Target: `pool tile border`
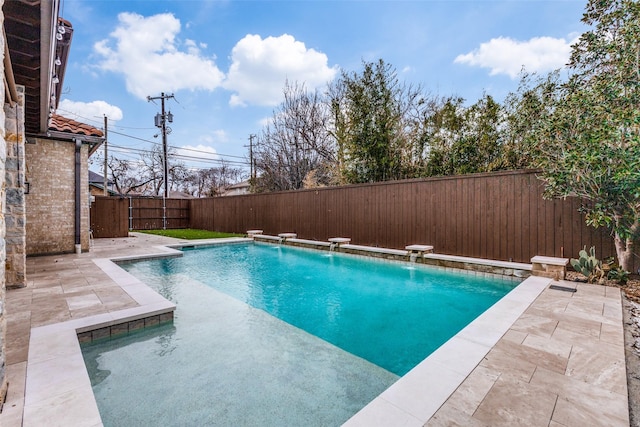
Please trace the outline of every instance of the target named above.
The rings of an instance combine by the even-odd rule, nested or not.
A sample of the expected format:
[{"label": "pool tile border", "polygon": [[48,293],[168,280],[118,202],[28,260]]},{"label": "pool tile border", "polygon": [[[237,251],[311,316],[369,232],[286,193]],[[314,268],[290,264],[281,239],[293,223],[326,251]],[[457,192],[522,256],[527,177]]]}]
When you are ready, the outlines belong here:
[{"label": "pool tile border", "polygon": [[[411,267],[429,269],[473,276],[490,278],[520,283],[530,276],[524,277],[512,274],[504,274],[488,271],[450,266],[427,262],[413,263],[407,260],[406,257],[383,257],[384,253],[377,253],[364,251],[358,252],[332,252],[332,254],[349,257],[374,260],[381,263],[400,264],[406,267]],[[324,250],[321,248],[287,243],[286,246],[305,251],[313,251]],[[508,269],[513,271],[518,270],[527,271],[527,265],[530,270],[531,265],[503,262],[506,265],[511,265]],[[273,242],[254,240],[255,244],[262,245],[274,245]],[[468,259],[461,257],[454,257],[461,260]],[[451,265],[463,265],[462,260],[459,263]],[[476,261],[472,265],[480,265]],[[180,247],[180,245],[174,245],[174,247]],[[473,259],[477,261],[480,259]],[[520,268],[522,266],[526,267]]]},{"label": "pool tile border", "polygon": [[387,262],[398,262],[413,265],[418,265],[458,272],[467,272],[471,274],[490,276],[511,277],[519,281],[523,280],[531,275],[533,265],[529,264],[507,261],[502,261],[442,254],[429,252],[412,258],[411,251],[370,246],[347,244],[341,244],[335,248],[328,242],[300,239],[284,239],[280,237],[260,234],[245,240],[252,240],[258,244],[290,246],[306,250],[315,250],[326,251],[337,254],[369,258]]},{"label": "pool tile border", "polygon": [[96,329],[92,329],[82,332],[77,332],[77,339],[82,345],[96,340],[100,340],[122,336],[136,331],[173,321],[174,318],[173,311],[170,311],[133,320],[129,320]]}]

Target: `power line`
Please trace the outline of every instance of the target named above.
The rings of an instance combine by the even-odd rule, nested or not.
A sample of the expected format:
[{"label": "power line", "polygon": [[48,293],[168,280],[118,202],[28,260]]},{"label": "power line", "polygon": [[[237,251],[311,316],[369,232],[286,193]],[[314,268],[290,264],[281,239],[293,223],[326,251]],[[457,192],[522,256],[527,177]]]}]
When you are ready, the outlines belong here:
[{"label": "power line", "polygon": [[[142,166],[143,162],[139,159],[132,158],[130,159],[117,158],[118,161],[124,163],[128,164],[132,164],[136,166]],[[208,170],[212,168],[212,167],[201,166],[195,165],[184,165],[185,168],[191,170]],[[230,163],[225,163],[228,164]]]},{"label": "power line", "polygon": [[243,156],[239,156],[235,155],[222,154],[217,152],[214,153],[203,150],[200,150],[191,148],[172,146],[170,147],[173,148],[181,150],[194,152],[212,155],[216,155],[220,156],[236,158],[243,159],[247,159]]},{"label": "power line", "polygon": [[[116,134],[124,137],[145,142],[150,143],[154,145],[161,146],[162,144],[158,142],[148,139],[113,130],[111,127],[109,131],[112,134]],[[190,148],[174,146],[175,145],[169,145],[169,148],[174,148],[182,150],[195,152],[213,155],[213,153],[207,151]],[[97,121],[77,114],[63,109],[57,109],[60,111],[64,111],[74,115],[85,120],[91,121],[95,123],[101,123]],[[229,157],[234,158],[245,159],[245,156],[233,155],[225,154],[216,152],[215,155],[223,157]],[[128,127],[117,125],[114,126],[117,128],[131,129],[142,130],[153,130],[156,128],[144,128]]]},{"label": "power line", "polygon": [[[173,116],[170,111],[166,113],[165,106],[165,101],[174,98],[174,94],[165,94],[163,91],[160,96],[155,97],[147,96],[147,101],[150,102],[157,99],[161,99],[161,113],[155,115],[155,126],[161,128],[163,156],[164,196],[167,199],[169,188],[169,177],[168,170],[169,170],[167,153],[168,153],[167,135],[171,131],[167,132],[167,122],[173,122]],[[167,228],[164,225],[163,228]]]},{"label": "power line", "polygon": [[[247,162],[231,160],[212,158],[205,158],[176,153],[169,153],[168,156],[176,159],[206,163],[212,162],[228,164],[233,165],[246,166]],[[118,145],[111,143],[110,146],[111,150],[120,153],[131,155],[134,153],[141,154],[152,154],[155,152],[153,150],[149,150],[136,148],[126,147]],[[207,154],[213,155],[211,152]]]},{"label": "power line", "polygon": [[[188,151],[206,154],[211,155],[215,155],[223,157],[228,157],[241,159],[245,160],[245,156],[232,155],[220,153],[217,152],[213,153],[208,151],[176,146],[174,145],[169,145],[169,149],[170,148]],[[151,140],[139,137],[116,131],[110,130],[110,134],[115,134],[136,140],[149,143],[157,146],[161,146],[161,143]],[[112,143],[111,146],[115,146]]]},{"label": "power line", "polygon": [[[228,160],[211,157],[212,158],[206,158],[191,156],[185,154],[175,153],[169,153],[173,156],[194,159],[204,161],[222,161],[232,163],[237,163],[245,165],[249,163],[246,160],[242,161]],[[111,143],[109,147],[120,149],[120,152],[137,152],[139,153],[150,154],[155,152],[153,150],[123,146]],[[185,150],[184,148],[176,147],[172,146],[168,148],[178,151]],[[202,151],[204,153],[210,156],[218,156],[217,153],[206,152]]]},{"label": "power line", "polygon": [[[78,118],[98,124],[102,124],[103,123],[96,118],[91,118],[83,116],[75,112],[67,110],[58,107],[57,111],[65,112],[70,114]],[[153,130],[156,128],[150,127],[138,127],[118,125],[115,124],[116,120],[110,119],[107,117],[110,121],[114,122],[113,126],[117,128],[125,129],[144,130]]]}]

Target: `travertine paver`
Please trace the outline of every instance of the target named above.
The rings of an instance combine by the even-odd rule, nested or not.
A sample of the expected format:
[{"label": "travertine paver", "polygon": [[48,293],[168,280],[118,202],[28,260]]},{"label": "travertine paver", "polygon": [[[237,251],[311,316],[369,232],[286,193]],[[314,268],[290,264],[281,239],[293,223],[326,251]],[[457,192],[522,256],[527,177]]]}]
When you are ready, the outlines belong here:
[{"label": "travertine paver", "polygon": [[[621,296],[619,289],[579,283],[575,293],[546,289],[489,352],[464,382],[425,425],[430,426],[458,425],[463,426],[629,426]],[[576,283],[560,282],[561,286],[576,288]]]},{"label": "travertine paver", "polygon": [[[6,294],[7,317],[6,358],[8,380],[10,384],[7,399],[0,417],[0,427],[20,427],[22,423],[25,397],[25,383],[31,328],[104,313],[117,311],[137,306],[137,302],[94,263],[93,259],[137,255],[160,252],[155,246],[176,243],[180,240],[136,233],[130,237],[121,239],[101,239],[96,241],[89,253],[35,257],[27,259],[27,288],[8,290]],[[60,409],[64,414],[65,406],[61,401]],[[47,425],[49,420],[43,420],[43,425]],[[73,383],[65,380],[68,385]],[[47,374],[44,378],[51,377]]]}]

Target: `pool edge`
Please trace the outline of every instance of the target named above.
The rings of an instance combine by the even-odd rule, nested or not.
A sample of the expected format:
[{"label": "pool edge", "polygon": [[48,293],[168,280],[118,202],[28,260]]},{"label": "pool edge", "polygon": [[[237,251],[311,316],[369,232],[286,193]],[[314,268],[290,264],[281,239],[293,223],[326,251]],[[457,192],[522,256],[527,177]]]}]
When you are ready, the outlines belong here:
[{"label": "pool edge", "polygon": [[[30,335],[26,371],[23,417],[22,422],[23,427],[47,425],[74,426],[103,426],[102,421],[82,354],[79,335],[94,331],[100,331],[95,338],[102,338],[106,329],[110,332],[114,327],[132,322],[141,321],[156,325],[155,317],[172,318],[176,306],[139,280],[125,271],[109,258],[97,258],[92,261],[138,303],[137,307],[80,318],[58,323],[32,328]],[[149,258],[148,255],[138,257],[142,259]],[[146,319],[154,319],[152,323]]]},{"label": "pool edge", "polygon": [[[29,349],[23,418],[23,426],[43,426],[43,420],[55,420],[60,425],[89,426],[101,426],[102,422],[81,352],[78,334],[129,320],[140,319],[147,314],[154,315],[164,311],[173,311],[176,307],[142,282],[122,269],[117,263],[143,259],[178,256],[176,248],[191,244],[181,243],[161,247],[161,252],[131,257],[97,258],[92,261],[139,304],[138,307],[32,328]],[[344,425],[365,425],[370,426],[395,424],[404,418],[408,425],[423,425],[455,390],[498,340],[546,287],[551,279],[531,276],[525,280],[484,313],[347,421]],[[504,331],[492,331],[496,341],[479,342],[478,336],[470,332],[475,327],[486,331],[496,313],[508,313],[511,320],[503,322]],[[466,374],[458,368],[450,369],[445,356],[460,353],[458,345],[465,345],[473,350],[478,362],[465,358],[465,367],[469,366]],[[440,375],[444,372],[449,375],[446,381],[437,381],[440,385],[437,390],[428,390],[427,395],[413,392],[414,388],[432,384],[423,382],[425,374],[432,382],[434,373]],[[207,246],[232,243],[228,241],[202,243]],[[235,242],[246,242],[250,239],[236,239]]]},{"label": "pool edge", "polygon": [[462,383],[513,324],[547,287],[552,279],[534,276],[526,279],[463,329],[343,424],[348,427],[363,426],[371,427],[392,425],[415,426],[423,426]]}]

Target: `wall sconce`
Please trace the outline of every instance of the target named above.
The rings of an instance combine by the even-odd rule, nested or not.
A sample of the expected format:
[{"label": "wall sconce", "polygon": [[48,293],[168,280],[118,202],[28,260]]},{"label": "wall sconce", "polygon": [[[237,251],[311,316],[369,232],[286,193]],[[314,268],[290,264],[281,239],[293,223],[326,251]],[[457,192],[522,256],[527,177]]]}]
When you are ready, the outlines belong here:
[{"label": "wall sconce", "polygon": [[30,193],[30,183],[25,181],[24,184],[24,193],[25,195]]}]

